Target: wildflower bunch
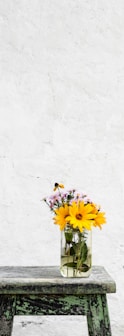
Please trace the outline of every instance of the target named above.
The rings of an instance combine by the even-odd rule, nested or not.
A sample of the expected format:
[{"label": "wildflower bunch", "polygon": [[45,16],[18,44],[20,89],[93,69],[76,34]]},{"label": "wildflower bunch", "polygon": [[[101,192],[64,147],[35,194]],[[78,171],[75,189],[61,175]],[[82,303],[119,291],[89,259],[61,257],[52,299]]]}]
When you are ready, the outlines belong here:
[{"label": "wildflower bunch", "polygon": [[101,211],[100,206],[98,206],[90,200],[86,194],[81,192],[81,193],[74,189],[73,189],[66,191],[62,191],[59,189],[64,189],[64,185],[62,184],[55,183],[54,188],[54,194],[48,197],[44,198],[44,200],[54,214],[54,215],[53,219],[55,224],[59,225],[60,229],[60,230],[64,230],[67,224],[68,225],[75,229],[79,229],[80,232],[83,232],[83,230],[91,230],[93,226],[96,227],[102,228],[102,224],[106,223],[105,213]]}]

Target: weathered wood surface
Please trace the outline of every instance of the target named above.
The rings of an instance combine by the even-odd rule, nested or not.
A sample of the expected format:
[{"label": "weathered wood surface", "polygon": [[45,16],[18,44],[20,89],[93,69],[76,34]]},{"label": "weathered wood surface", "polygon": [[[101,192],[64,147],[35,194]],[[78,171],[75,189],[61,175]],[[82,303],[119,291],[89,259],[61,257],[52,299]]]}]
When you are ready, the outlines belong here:
[{"label": "weathered wood surface", "polygon": [[15,312],[16,303],[16,299],[15,296],[5,295],[0,295],[0,336],[10,336],[12,331],[13,323],[13,319]]},{"label": "weathered wood surface", "polygon": [[18,295],[15,301],[15,297],[11,296],[4,295],[0,295],[0,336],[11,336],[12,330],[13,320],[14,314],[19,315],[86,315],[87,317],[89,336],[111,336],[111,331],[108,310],[106,295],[104,294],[95,294],[91,295],[78,296],[68,295],[63,296],[61,295],[40,295],[32,295],[28,296]]},{"label": "weathered wood surface", "polygon": [[102,266],[95,266],[92,268],[92,272],[89,278],[63,278],[60,273],[59,268],[55,266],[45,267],[14,267],[0,267],[0,293],[4,294],[8,293],[9,294],[35,294],[39,293],[46,294],[71,294],[77,295],[84,294],[98,294],[112,293],[116,292],[116,286],[114,281]]},{"label": "weathered wood surface", "polygon": [[88,301],[88,310],[86,316],[87,314],[87,321],[89,336],[112,336],[110,322],[108,308],[107,300],[106,295],[102,294],[103,295],[97,295],[90,295]]},{"label": "weathered wood surface", "polygon": [[89,336],[111,336],[111,332],[106,293],[114,293],[116,289],[115,283],[103,267],[93,267],[91,276],[88,278],[63,278],[60,273],[58,267],[54,267],[0,267],[0,336],[11,336],[14,315],[86,315],[87,317]]},{"label": "weathered wood surface", "polygon": [[88,310],[88,303],[89,297],[85,296],[63,295],[43,295],[37,294],[39,295],[19,295],[17,296],[16,307],[16,315],[86,315]]}]

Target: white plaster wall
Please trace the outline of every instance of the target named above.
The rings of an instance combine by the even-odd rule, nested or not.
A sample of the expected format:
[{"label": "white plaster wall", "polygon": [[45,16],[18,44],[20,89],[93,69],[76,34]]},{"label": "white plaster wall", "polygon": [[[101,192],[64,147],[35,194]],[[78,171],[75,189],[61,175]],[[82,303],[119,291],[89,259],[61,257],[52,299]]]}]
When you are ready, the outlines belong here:
[{"label": "white plaster wall", "polygon": [[[96,203],[101,204],[106,213],[107,222],[102,231],[93,230],[93,263],[104,266],[115,280],[117,284],[117,293],[108,296],[109,307],[113,336],[124,336],[124,220],[123,215],[124,193],[124,51],[124,0],[91,0],[65,0],[61,1],[51,0],[42,1],[38,0],[0,0],[0,6],[0,237],[0,265],[59,265],[60,232],[58,228],[53,225],[49,210],[41,200],[46,194],[50,194],[55,181],[64,183],[67,188],[75,187],[87,192]],[[27,321],[24,317],[19,320],[15,318],[13,336],[22,335],[41,335],[41,324],[48,326],[45,334],[50,335],[52,318],[39,318],[35,320],[31,317]],[[56,329],[56,334],[61,335],[65,332],[66,324],[62,318],[60,330]],[[73,330],[74,322],[70,316],[69,324]],[[80,322],[75,330],[79,336]]]}]

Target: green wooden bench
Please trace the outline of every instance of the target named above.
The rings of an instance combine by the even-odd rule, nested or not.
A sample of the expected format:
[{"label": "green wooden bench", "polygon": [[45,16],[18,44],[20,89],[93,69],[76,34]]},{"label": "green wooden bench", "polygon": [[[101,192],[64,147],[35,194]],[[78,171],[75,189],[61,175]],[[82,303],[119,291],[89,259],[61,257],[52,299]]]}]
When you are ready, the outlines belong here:
[{"label": "green wooden bench", "polygon": [[60,274],[58,267],[50,266],[52,267],[0,267],[0,336],[10,336],[12,332],[13,321],[14,315],[86,315],[87,317],[89,336],[108,336],[112,335],[111,332],[106,293],[114,293],[116,289],[115,283],[103,267],[97,266],[93,267],[91,276],[88,278],[63,278]]}]

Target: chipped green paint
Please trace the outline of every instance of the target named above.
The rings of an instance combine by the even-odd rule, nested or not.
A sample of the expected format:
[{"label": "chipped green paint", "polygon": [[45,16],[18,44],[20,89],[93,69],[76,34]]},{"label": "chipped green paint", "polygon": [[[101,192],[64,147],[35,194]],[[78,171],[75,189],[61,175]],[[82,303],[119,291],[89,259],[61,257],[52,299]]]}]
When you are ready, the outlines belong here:
[{"label": "chipped green paint", "polygon": [[0,336],[11,336],[14,315],[86,315],[88,326],[89,336],[112,336],[111,331],[106,294],[115,292],[115,283],[102,267],[94,267],[91,277],[87,279],[69,279],[61,277],[56,267],[46,267],[44,268],[32,267],[27,268],[23,267],[10,267],[0,268]]},{"label": "chipped green paint", "polygon": [[11,312],[9,311],[11,310],[6,310],[4,314],[4,316],[5,316],[7,320],[11,320],[12,316]]},{"label": "chipped green paint", "polygon": [[70,307],[72,305],[83,305],[86,301],[87,303],[87,295],[81,296],[82,295],[76,296],[70,295],[66,296],[68,295],[64,296],[61,296],[61,302],[65,303]]},{"label": "chipped green paint", "polygon": [[94,295],[90,298],[89,305],[89,311],[87,316],[89,335],[92,336],[96,335],[105,336],[110,336],[111,334],[111,330],[109,318],[108,307],[107,302],[106,295],[100,295],[94,296]]},{"label": "chipped green paint", "polygon": [[[59,295],[61,296],[55,295],[40,295],[36,295],[35,298],[31,296],[21,296],[21,297],[17,299],[16,310],[16,314],[22,315],[23,314],[27,314],[28,315],[33,314],[40,315],[38,314],[45,315],[43,314],[52,315],[54,314],[59,315],[57,314],[66,315],[77,315],[75,314],[81,315],[86,313],[87,311],[87,296],[79,296],[81,297],[76,296],[68,295],[70,296],[65,296]],[[38,307],[35,309],[33,308]]]},{"label": "chipped green paint", "polygon": [[10,336],[11,334],[13,323],[13,319],[15,312],[16,300],[16,296],[6,295],[0,295],[0,336]]}]

